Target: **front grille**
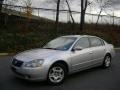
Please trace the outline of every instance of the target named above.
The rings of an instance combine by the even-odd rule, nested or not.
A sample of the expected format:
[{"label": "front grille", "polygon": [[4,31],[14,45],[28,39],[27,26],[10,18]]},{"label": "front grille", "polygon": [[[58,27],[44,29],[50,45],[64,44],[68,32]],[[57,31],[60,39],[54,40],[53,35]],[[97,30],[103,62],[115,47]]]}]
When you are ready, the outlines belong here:
[{"label": "front grille", "polygon": [[23,61],[20,61],[16,59],[13,59],[12,64],[17,67],[21,67],[23,63]]}]

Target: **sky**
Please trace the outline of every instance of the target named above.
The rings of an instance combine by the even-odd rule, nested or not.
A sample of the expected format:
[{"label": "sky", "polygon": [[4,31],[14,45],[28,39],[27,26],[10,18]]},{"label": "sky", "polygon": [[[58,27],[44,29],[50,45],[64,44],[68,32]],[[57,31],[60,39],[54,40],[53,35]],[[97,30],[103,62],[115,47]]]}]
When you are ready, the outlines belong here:
[{"label": "sky", "polygon": [[110,0],[113,2],[112,5],[115,9],[120,9],[120,0]]},{"label": "sky", "polygon": [[[114,11],[114,15],[118,17],[120,17],[120,0],[109,0],[110,2],[109,4],[111,5],[107,5],[107,9],[106,7],[105,11],[102,12],[102,15],[105,15],[110,14],[112,17]],[[54,0],[31,0],[32,2],[32,6],[38,8],[50,8],[54,9],[56,8],[56,4],[53,2],[52,1]],[[89,0],[90,2],[94,2],[94,3],[87,7],[87,12],[93,14],[99,14],[100,10],[100,6],[103,4],[99,4],[95,2],[97,0]],[[73,2],[69,2],[71,9],[71,10],[75,11],[79,11],[80,13],[80,2],[77,2],[80,0],[70,0]],[[55,13],[47,12],[39,11],[39,14],[40,16],[52,19],[54,18],[55,20]],[[88,21],[90,22],[92,20],[95,22],[97,18],[97,17],[92,18],[92,17],[86,15],[87,22]],[[60,18],[60,21],[64,21],[66,17],[68,20],[67,14],[64,14],[62,13],[60,14],[62,18]],[[61,5],[60,9],[68,9],[66,3],[61,3]],[[21,5],[22,7],[23,3],[21,2],[25,0],[18,0],[18,2],[16,2],[16,5]],[[81,16],[77,15],[73,14],[75,15],[73,15],[76,21],[79,21],[79,17]],[[37,15],[38,15],[38,11],[34,11],[34,14]],[[102,1],[106,1],[108,0],[104,0]],[[108,20],[107,18],[106,22]]]},{"label": "sky", "polygon": [[[47,8],[55,8],[56,7],[54,2],[53,4],[52,2],[53,0],[30,0],[32,1],[32,5],[33,7],[42,8],[40,7]],[[118,11],[120,11],[120,0],[109,0],[110,2],[110,6],[109,7],[110,9],[115,11],[116,12],[117,12],[116,16],[120,16],[120,14],[118,14]],[[97,14],[98,11],[99,13],[100,8],[99,7],[100,5],[94,2],[98,0],[88,0],[91,2],[93,1],[93,3],[90,8],[90,6],[88,6],[87,13],[88,11],[89,13],[91,8],[91,12],[96,14]],[[77,2],[81,0],[73,0],[75,1],[71,0],[71,1],[73,1],[72,2],[73,3],[69,2],[70,3],[70,6],[73,11],[80,11],[80,4],[81,3]],[[22,5],[22,1],[26,1],[24,0],[17,0],[19,1],[15,4],[18,5]],[[60,9],[67,9],[66,4],[64,4],[64,6]],[[108,0],[104,0],[102,1],[106,1]],[[48,1],[49,3],[46,2]],[[109,9],[108,11],[110,12]],[[70,1],[70,0],[68,0],[69,1]]]}]

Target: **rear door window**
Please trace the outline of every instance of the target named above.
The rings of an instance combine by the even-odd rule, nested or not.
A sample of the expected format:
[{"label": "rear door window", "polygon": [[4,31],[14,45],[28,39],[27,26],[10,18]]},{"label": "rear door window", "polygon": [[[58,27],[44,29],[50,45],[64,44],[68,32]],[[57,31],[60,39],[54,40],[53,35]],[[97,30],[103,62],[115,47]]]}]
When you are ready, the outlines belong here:
[{"label": "rear door window", "polygon": [[90,37],[90,39],[91,47],[95,47],[102,46],[103,45],[102,41],[98,38],[94,37]]}]

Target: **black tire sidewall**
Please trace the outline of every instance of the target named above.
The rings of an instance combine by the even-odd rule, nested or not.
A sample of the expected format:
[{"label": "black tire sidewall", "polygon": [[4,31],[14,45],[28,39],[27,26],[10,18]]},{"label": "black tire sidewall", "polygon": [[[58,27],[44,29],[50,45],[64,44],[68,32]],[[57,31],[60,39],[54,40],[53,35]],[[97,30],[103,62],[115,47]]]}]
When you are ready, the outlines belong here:
[{"label": "black tire sidewall", "polygon": [[[110,55],[106,55],[104,59],[103,66],[105,68],[109,68],[111,66],[111,56]],[[107,57],[109,57],[110,59],[110,65],[108,66],[106,66],[106,62],[105,62]]]}]

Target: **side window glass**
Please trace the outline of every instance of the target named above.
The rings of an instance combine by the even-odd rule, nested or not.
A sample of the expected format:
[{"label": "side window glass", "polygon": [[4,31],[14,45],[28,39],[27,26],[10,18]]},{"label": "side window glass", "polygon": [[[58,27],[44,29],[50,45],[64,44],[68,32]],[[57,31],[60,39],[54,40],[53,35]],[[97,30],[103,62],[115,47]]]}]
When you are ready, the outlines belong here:
[{"label": "side window glass", "polygon": [[99,39],[95,37],[90,37],[91,46],[93,47],[102,46],[103,45],[100,39]]},{"label": "side window glass", "polygon": [[89,47],[90,46],[89,41],[87,37],[85,37],[81,38],[75,45],[74,48],[77,47],[82,47],[84,49]]},{"label": "side window glass", "polygon": [[103,46],[105,45],[105,43],[102,39],[101,41]]}]

